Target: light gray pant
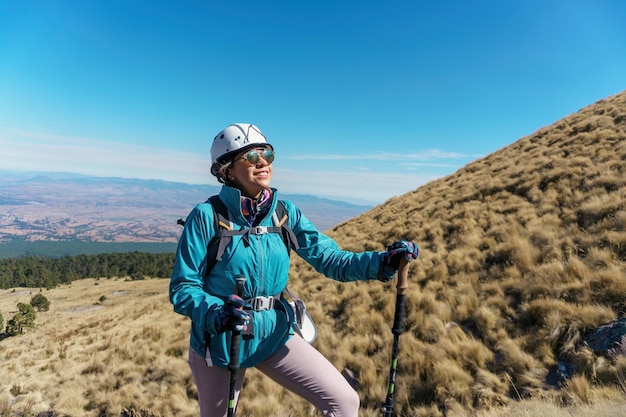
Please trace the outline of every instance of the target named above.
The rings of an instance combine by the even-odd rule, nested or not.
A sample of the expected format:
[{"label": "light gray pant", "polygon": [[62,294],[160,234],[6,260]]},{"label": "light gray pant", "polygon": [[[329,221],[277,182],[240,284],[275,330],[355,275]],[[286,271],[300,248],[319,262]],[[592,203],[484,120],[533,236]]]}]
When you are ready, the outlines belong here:
[{"label": "light gray pant", "polygon": [[[321,411],[324,416],[341,417],[358,417],[360,401],[357,393],[333,365],[320,353],[298,335],[294,335],[282,348],[265,361],[255,367],[279,384],[305,399]],[[189,355],[189,363],[198,392],[201,417],[215,417],[227,415],[230,373],[227,368],[213,367],[207,366],[205,359],[190,348]],[[236,392],[235,398],[237,402],[246,370],[241,368],[237,375]]]}]

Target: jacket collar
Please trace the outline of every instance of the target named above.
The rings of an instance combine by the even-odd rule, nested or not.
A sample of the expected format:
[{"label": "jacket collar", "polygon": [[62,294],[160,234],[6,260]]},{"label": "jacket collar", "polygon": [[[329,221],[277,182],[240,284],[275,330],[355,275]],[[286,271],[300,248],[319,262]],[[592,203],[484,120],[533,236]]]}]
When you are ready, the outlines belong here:
[{"label": "jacket collar", "polygon": [[[220,191],[219,196],[224,203],[230,214],[231,214],[235,217],[231,221],[240,225],[248,225],[248,222],[241,209],[241,200],[242,196],[239,189],[225,185],[223,185]],[[271,188],[273,195],[271,207],[268,213],[272,213],[276,208],[278,197],[278,192],[276,188]],[[272,222],[271,215],[266,215],[260,224],[271,224]]]}]

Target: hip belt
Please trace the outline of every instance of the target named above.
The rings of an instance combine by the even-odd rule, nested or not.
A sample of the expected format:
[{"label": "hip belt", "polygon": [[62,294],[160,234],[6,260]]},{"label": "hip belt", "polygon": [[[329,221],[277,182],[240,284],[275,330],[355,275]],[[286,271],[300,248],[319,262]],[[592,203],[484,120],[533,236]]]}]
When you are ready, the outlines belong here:
[{"label": "hip belt", "polygon": [[256,311],[260,311],[269,310],[273,308],[277,303],[280,304],[281,294],[274,296],[260,296],[244,300],[250,307],[246,306],[245,309],[248,309]]}]

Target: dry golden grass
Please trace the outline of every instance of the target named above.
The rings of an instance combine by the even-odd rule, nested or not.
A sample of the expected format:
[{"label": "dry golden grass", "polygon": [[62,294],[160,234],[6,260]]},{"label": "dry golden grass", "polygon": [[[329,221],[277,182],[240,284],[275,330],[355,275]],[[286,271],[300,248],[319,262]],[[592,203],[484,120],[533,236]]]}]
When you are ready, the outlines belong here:
[{"label": "dry golden grass", "polygon": [[[122,409],[149,409],[164,415],[194,416],[197,405],[194,398],[194,387],[186,364],[188,323],[186,319],[173,314],[167,296],[167,280],[128,281],[120,279],[100,280],[88,279],[74,282],[70,285],[42,292],[50,302],[50,311],[37,313],[36,328],[19,336],[8,338],[0,342],[1,373],[0,392],[0,410],[4,408],[25,409],[30,403],[33,411],[54,410],[64,415],[85,416],[120,415]],[[0,291],[0,311],[13,312],[18,301],[28,303],[39,290],[24,289]]]},{"label": "dry golden grass", "polygon": [[[588,331],[626,314],[626,92],[589,106],[445,177],[388,201],[328,232],[347,250],[381,250],[393,240],[410,239],[420,243],[421,258],[412,264],[406,303],[405,332],[401,335],[396,394],[397,415],[428,417],[619,416],[626,405],[626,360],[598,357],[581,340]],[[70,416],[115,416],[125,407],[145,416],[196,416],[195,390],[186,361],[188,321],[174,314],[167,300],[167,279],[130,282],[119,280],[87,280],[44,292],[51,302],[51,311],[38,314],[37,327],[24,335],[0,341],[0,416],[4,407],[53,409]],[[357,377],[363,416],[376,416],[384,399],[390,361],[395,295],[394,285],[375,282],[340,284],[323,278],[294,254],[289,287],[305,301],[319,329],[315,346],[341,370],[348,368]],[[239,410],[241,416],[315,416],[310,406],[253,370],[248,374]],[[0,292],[0,310],[6,318],[18,302],[29,302],[31,295],[18,290]],[[558,363],[573,364],[572,377],[556,386],[550,377]]]},{"label": "dry golden grass", "polygon": [[[397,396],[401,415],[441,415],[460,409],[467,411],[501,406],[519,398],[555,397],[558,404],[569,396],[593,403],[595,390],[622,398],[624,391],[613,371],[616,366],[593,354],[582,343],[583,334],[626,313],[626,232],[626,93],[621,93],[579,111],[445,177],[389,201],[329,232],[343,247],[354,250],[383,249],[387,243],[399,239],[417,240],[422,250],[420,259],[412,265],[407,306],[407,331],[402,337]],[[359,337],[367,338],[370,331],[385,335],[392,320],[393,287],[380,287],[374,283],[360,284],[357,290],[320,279],[297,258],[292,273],[293,288],[310,302],[322,304],[338,322],[324,322],[335,337],[346,340],[351,346],[364,346]],[[359,375],[368,372],[362,364],[383,363],[390,354],[388,342],[379,350],[337,351],[335,346],[320,345],[320,351],[336,356],[335,363],[351,363]],[[548,375],[560,361],[576,362],[582,380],[559,391],[548,385]],[[377,396],[363,398],[367,407],[375,408]],[[596,379],[599,368],[614,378]],[[589,391],[583,390],[580,381],[588,381]],[[333,305],[343,306],[333,312]]]}]

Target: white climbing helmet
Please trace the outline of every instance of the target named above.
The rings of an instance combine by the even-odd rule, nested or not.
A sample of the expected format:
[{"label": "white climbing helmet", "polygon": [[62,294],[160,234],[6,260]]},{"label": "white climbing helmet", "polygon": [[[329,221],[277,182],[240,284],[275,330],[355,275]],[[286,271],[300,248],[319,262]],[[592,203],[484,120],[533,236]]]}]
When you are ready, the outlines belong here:
[{"label": "white climbing helmet", "polygon": [[248,148],[252,148],[260,144],[273,148],[267,141],[265,137],[261,132],[259,128],[252,124],[246,123],[234,123],[225,128],[215,136],[211,148],[211,152],[212,166],[225,163],[235,154]]}]

